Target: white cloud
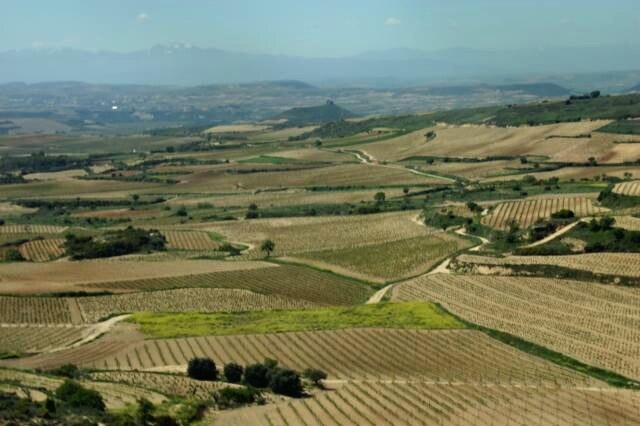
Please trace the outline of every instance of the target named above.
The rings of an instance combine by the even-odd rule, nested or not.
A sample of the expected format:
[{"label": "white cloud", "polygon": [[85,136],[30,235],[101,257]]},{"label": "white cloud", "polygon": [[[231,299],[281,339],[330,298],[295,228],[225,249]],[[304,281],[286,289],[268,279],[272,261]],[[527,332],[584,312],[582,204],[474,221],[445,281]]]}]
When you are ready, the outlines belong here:
[{"label": "white cloud", "polygon": [[387,19],[386,17],[385,24],[387,26],[395,26],[400,25],[401,22],[400,19],[399,19],[395,17],[388,17]]},{"label": "white cloud", "polygon": [[143,24],[149,22],[151,19],[151,17],[146,13],[143,12],[137,15],[136,19],[138,22]]}]

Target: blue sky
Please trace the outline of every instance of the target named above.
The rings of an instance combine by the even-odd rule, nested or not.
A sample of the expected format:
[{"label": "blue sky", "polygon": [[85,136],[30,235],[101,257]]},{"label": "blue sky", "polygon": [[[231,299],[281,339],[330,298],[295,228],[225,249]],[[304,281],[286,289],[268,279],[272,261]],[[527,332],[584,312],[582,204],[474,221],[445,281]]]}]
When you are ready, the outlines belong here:
[{"label": "blue sky", "polygon": [[604,45],[638,43],[640,32],[640,6],[636,0],[460,0],[143,0],[2,0],[0,20],[0,50],[21,49],[33,47],[69,47],[92,50],[130,51],[173,42],[185,42],[202,47],[215,47],[236,51],[316,57],[345,56],[373,50],[400,48],[435,50],[454,47],[499,49]]}]

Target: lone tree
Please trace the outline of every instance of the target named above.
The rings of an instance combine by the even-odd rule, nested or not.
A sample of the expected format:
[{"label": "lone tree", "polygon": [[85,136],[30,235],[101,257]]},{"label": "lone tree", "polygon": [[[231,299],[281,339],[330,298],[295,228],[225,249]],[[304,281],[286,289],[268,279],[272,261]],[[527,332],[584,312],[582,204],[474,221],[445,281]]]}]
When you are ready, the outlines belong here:
[{"label": "lone tree", "polygon": [[266,255],[266,257],[270,257],[271,253],[275,250],[275,244],[272,240],[268,239],[262,242],[260,248]]},{"label": "lone tree", "polygon": [[386,196],[384,192],[377,192],[374,196],[374,200],[379,203],[383,202],[386,200]]},{"label": "lone tree", "polygon": [[214,361],[209,358],[193,358],[189,360],[187,371],[187,375],[192,378],[197,380],[210,381],[215,381],[218,377],[218,372],[215,365]]}]

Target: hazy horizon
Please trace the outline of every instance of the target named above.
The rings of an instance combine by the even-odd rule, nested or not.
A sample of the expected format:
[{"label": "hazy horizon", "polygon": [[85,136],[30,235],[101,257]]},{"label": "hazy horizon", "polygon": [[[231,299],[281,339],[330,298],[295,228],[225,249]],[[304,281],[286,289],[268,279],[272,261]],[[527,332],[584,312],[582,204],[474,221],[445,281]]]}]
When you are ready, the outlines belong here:
[{"label": "hazy horizon", "polygon": [[[158,45],[185,43],[200,47],[243,53],[293,56],[311,58],[341,58],[373,51],[395,49],[409,49],[429,52],[458,48],[500,51],[510,50],[623,46],[636,39],[640,22],[635,1],[614,0],[604,10],[599,2],[570,0],[558,2],[543,0],[534,4],[516,3],[504,0],[493,0],[482,3],[464,0],[451,4],[413,0],[387,1],[355,0],[347,3],[332,0],[318,4],[308,1],[280,0],[268,3],[249,0],[232,2],[206,1],[193,2],[175,7],[175,2],[147,0],[115,3],[90,3],[73,0],[50,2],[41,0],[5,1],[0,28],[0,52],[33,48],[67,48],[94,51],[132,52]],[[552,7],[554,14],[546,13]]]}]

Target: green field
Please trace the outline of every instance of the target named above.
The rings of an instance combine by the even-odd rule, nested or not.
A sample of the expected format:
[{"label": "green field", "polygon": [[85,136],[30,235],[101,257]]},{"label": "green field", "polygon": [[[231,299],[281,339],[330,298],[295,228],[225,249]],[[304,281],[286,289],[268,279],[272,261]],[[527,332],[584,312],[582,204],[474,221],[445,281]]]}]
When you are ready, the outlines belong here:
[{"label": "green field", "polygon": [[263,311],[257,312],[204,314],[200,313],[139,313],[133,314],[131,320],[140,326],[141,331],[152,337],[165,338],[192,336],[273,333],[300,331],[311,331],[353,328],[443,329],[465,328],[459,321],[444,312],[435,305],[421,302],[411,302],[409,303],[387,303],[364,305],[347,308],[326,308],[311,310],[289,311]]}]

